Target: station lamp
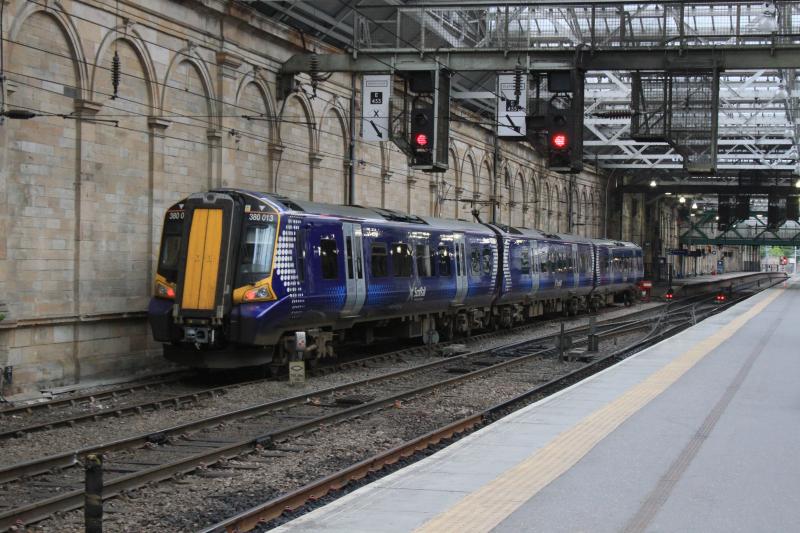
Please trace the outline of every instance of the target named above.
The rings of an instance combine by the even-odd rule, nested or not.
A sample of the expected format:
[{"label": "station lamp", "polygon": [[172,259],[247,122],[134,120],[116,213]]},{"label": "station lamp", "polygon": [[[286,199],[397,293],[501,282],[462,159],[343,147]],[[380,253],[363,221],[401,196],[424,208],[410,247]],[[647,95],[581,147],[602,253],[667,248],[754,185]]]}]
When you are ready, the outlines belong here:
[{"label": "station lamp", "polygon": [[685,204],[686,200],[686,198],[685,197],[681,195],[679,198],[679,202],[682,204]]},{"label": "station lamp", "polygon": [[800,188],[800,177],[795,183],[795,187],[798,188]]},{"label": "station lamp", "polygon": [[697,209],[698,207],[697,203],[695,202],[693,202],[691,208],[693,209]]},{"label": "station lamp", "polygon": [[657,183],[655,179],[652,179],[650,183],[650,187],[656,187],[657,185]]}]

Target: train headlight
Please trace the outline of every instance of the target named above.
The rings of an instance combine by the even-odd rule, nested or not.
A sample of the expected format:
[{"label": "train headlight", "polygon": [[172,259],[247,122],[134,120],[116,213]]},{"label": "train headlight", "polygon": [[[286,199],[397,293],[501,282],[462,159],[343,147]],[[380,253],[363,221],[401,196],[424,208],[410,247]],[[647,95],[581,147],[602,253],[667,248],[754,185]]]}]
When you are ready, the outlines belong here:
[{"label": "train headlight", "polygon": [[242,287],[235,290],[233,297],[234,303],[246,303],[266,301],[271,301],[276,299],[276,297],[269,282],[258,282],[260,283],[254,286],[251,285]]},{"label": "train headlight", "polygon": [[258,288],[252,289],[246,292],[244,296],[244,300],[247,301],[263,300],[270,297],[270,292],[266,286]]},{"label": "train headlight", "polygon": [[175,300],[175,289],[174,284],[170,284],[170,283],[163,279],[156,279],[155,285],[154,296],[159,298],[170,299]]}]

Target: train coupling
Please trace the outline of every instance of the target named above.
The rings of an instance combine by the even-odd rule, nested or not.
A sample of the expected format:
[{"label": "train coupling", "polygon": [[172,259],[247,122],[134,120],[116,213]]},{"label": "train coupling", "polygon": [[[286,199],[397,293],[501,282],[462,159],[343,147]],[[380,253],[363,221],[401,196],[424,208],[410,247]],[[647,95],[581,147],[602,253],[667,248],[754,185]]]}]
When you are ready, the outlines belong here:
[{"label": "train coupling", "polygon": [[195,344],[198,349],[203,345],[214,344],[215,338],[215,330],[209,327],[185,326],[184,329],[184,336],[183,341],[189,343]]}]

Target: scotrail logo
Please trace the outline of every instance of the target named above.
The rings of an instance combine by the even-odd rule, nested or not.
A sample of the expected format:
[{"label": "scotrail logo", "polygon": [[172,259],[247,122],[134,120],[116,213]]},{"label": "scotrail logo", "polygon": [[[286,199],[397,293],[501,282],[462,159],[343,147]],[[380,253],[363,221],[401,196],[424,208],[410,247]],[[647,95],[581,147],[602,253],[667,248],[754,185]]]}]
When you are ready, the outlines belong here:
[{"label": "scotrail logo", "polygon": [[424,286],[420,286],[412,289],[412,299],[415,300],[423,300],[426,294],[426,287]]}]

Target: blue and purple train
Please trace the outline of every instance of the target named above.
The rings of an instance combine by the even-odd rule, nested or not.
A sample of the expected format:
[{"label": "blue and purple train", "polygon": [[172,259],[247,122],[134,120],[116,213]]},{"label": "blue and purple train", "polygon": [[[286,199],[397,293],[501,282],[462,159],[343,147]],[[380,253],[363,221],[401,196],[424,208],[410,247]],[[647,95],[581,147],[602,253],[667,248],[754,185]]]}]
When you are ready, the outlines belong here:
[{"label": "blue and purple train", "polygon": [[546,313],[574,314],[619,300],[630,301],[635,293],[635,283],[643,278],[642,249],[631,243],[552,234],[495,224],[414,216],[388,209],[332,205],[292,200],[281,196],[234,189],[217,189],[192,195],[168,209],[165,219],[153,297],[148,312],[154,339],[163,343],[166,358],[192,367],[225,368],[283,364],[294,351],[297,331],[306,334],[305,358],[333,357],[335,342],[346,339],[370,342],[377,337],[420,338],[427,343],[480,329],[510,327]]}]

